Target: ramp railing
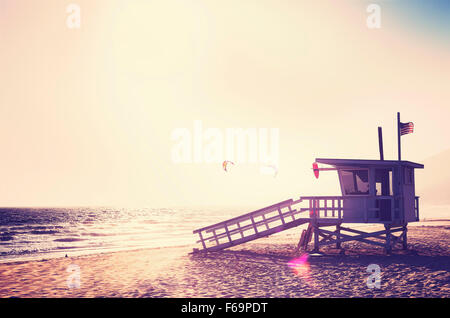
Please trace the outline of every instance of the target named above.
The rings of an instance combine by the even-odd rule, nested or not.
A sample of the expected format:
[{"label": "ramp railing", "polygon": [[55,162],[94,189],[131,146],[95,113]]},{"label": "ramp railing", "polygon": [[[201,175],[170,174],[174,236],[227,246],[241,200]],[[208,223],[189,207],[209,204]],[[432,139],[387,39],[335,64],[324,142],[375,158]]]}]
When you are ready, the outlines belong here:
[{"label": "ramp railing", "polygon": [[309,208],[302,208],[302,210],[310,210],[310,218],[333,218],[342,219],[343,215],[343,196],[309,196],[299,198],[303,201],[309,201]]},{"label": "ramp railing", "polygon": [[284,229],[287,225],[299,220],[298,214],[305,211],[292,208],[294,205],[300,203],[302,199],[295,201],[290,199],[240,216],[193,231],[194,234],[198,234],[200,239],[196,242],[201,244],[204,250],[212,251],[222,249],[230,246],[239,244],[261,237],[267,236],[276,232]]},{"label": "ramp railing", "polygon": [[[201,244],[201,251],[215,251],[263,237],[298,226],[305,223],[320,219],[320,222],[325,222],[334,223],[342,220],[343,210],[343,198],[335,196],[315,196],[313,197],[303,197],[295,201],[291,199],[242,215],[205,227],[193,231],[194,234],[198,234],[199,238],[197,242]],[[308,200],[309,206],[306,207],[294,206]],[[309,211],[309,213],[298,214]]]}]

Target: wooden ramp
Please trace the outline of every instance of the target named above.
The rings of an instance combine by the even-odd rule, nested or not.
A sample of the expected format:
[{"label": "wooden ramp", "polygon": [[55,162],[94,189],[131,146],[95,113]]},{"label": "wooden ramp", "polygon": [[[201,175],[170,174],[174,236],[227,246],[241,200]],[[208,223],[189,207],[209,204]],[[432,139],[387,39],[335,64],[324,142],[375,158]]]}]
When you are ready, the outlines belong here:
[{"label": "wooden ramp", "polygon": [[203,251],[216,251],[250,241],[276,233],[310,222],[311,219],[307,213],[303,213],[301,218],[299,214],[310,210],[310,208],[304,209],[299,208],[295,209],[295,205],[301,203],[302,199],[295,201],[290,199],[234,218],[193,231],[194,234],[198,234],[200,239],[196,243],[201,243],[202,249],[194,249],[194,252]]},{"label": "wooden ramp", "polygon": [[[318,252],[320,246],[336,244],[336,248],[341,248],[341,243],[352,241],[358,241],[382,247],[389,253],[396,244],[402,244],[403,248],[407,249],[407,224],[395,225],[389,223],[377,222],[384,225],[384,230],[373,232],[366,232],[341,226],[344,221],[344,197],[340,196],[304,196],[295,201],[291,199],[215,224],[195,230],[193,233],[199,236],[200,249],[194,249],[194,252],[217,251],[267,236],[308,223],[308,228],[303,231],[295,253],[306,251],[310,242],[314,236],[314,252]],[[324,229],[330,227],[336,227],[335,231]],[[392,235],[396,232],[401,232],[400,236]],[[363,214],[368,211],[363,209],[359,212]]]}]

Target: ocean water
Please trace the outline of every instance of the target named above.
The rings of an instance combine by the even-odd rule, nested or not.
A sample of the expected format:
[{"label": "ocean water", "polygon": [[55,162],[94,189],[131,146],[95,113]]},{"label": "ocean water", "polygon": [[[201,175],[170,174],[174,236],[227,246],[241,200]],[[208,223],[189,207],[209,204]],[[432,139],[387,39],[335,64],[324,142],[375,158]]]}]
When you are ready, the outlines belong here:
[{"label": "ocean water", "polygon": [[450,220],[450,206],[448,205],[433,205],[431,204],[425,203],[423,204],[419,204],[419,216],[421,220]]},{"label": "ocean water", "polygon": [[[161,208],[157,209],[147,208],[136,209],[124,208],[83,208],[0,208],[0,262],[58,257],[67,255],[71,256],[103,252],[147,248],[157,248],[175,246],[184,246],[197,247],[196,241],[198,237],[191,232],[195,229],[212,224],[252,211],[260,207],[248,208]],[[423,205],[420,211],[420,220],[450,219],[450,207]]]},{"label": "ocean water", "polygon": [[84,208],[0,208],[0,262],[4,262],[28,259],[38,259],[65,256],[66,253],[70,256],[111,251],[178,246],[190,246],[194,247],[197,237],[193,235],[192,231],[200,227],[219,222],[231,217],[249,211],[240,209],[207,208],[197,209],[169,208],[151,209],[107,208]]}]

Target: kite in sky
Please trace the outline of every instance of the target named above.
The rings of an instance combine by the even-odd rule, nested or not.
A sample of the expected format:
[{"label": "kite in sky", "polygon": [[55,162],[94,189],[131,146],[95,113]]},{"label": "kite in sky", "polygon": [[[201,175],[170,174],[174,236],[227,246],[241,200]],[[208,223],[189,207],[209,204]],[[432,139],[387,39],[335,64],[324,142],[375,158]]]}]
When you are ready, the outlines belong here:
[{"label": "kite in sky", "polygon": [[230,164],[234,165],[234,163],[230,161],[226,160],[225,160],[222,165],[222,166],[224,170],[225,171],[227,172],[228,171],[227,168],[228,164]]}]

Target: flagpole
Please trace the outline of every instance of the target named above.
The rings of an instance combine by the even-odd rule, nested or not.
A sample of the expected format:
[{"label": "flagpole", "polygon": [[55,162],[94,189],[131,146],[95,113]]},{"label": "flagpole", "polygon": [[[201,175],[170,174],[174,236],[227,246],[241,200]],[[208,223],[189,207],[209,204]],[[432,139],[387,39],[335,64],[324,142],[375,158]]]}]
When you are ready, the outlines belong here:
[{"label": "flagpole", "polygon": [[379,144],[380,160],[382,160],[383,162],[384,158],[383,143],[382,131],[382,127],[378,127],[378,138]]},{"label": "flagpole", "polygon": [[401,161],[401,138],[400,121],[400,112],[397,112],[397,123],[398,141],[398,160]]}]

